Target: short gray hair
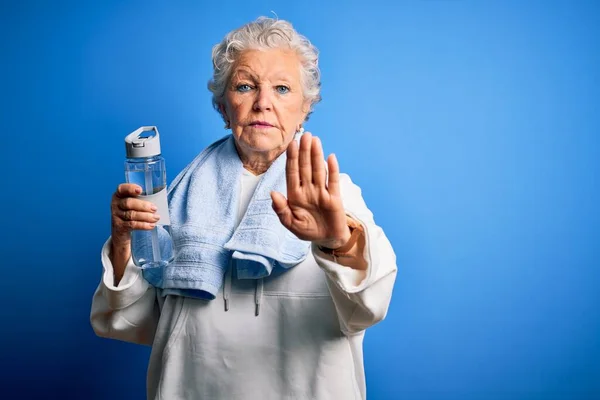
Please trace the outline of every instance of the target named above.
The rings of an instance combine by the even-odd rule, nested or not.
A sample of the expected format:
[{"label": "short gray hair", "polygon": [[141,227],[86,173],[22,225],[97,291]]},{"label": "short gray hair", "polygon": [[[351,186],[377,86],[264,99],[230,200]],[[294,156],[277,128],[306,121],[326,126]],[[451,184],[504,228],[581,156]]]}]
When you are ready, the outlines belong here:
[{"label": "short gray hair", "polygon": [[300,70],[304,99],[310,102],[309,114],[313,111],[313,106],[321,100],[320,91],[320,71],[318,67],[318,50],[307,38],[299,34],[288,21],[264,17],[259,17],[258,19],[228,33],[222,41],[214,46],[212,50],[213,72],[213,77],[208,83],[208,88],[213,93],[212,101],[213,107],[221,114],[220,106],[224,104],[225,91],[231,77],[233,65],[242,51],[247,50],[256,50],[278,48],[285,48],[293,50],[299,55],[301,62]]}]

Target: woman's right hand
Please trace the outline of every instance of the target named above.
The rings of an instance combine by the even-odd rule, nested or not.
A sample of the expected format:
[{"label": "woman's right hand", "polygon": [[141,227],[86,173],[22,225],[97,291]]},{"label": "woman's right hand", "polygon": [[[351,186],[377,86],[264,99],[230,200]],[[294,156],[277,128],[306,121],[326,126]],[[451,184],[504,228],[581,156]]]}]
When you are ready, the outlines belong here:
[{"label": "woman's right hand", "polygon": [[111,236],[112,244],[110,258],[112,262],[115,275],[115,286],[123,275],[125,267],[131,255],[131,236],[130,234],[132,230],[150,230],[154,228],[160,216],[155,213],[157,209],[155,205],[148,201],[143,200],[136,198],[142,193],[142,189],[139,185],[123,183],[119,185],[112,197],[111,206]]}]

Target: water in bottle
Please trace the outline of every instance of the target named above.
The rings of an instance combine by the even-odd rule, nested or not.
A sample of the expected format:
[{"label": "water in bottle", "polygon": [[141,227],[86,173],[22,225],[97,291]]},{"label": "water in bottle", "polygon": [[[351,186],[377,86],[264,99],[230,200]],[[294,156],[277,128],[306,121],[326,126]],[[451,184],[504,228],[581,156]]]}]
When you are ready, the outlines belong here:
[{"label": "water in bottle", "polygon": [[136,184],[142,188],[142,193],[137,198],[152,202],[156,207],[160,219],[152,230],[133,230],[131,236],[131,242],[132,255],[135,265],[143,269],[165,267],[174,257],[173,246],[168,209],[165,161],[161,155],[159,131],[155,126],[144,126],[131,133],[125,138],[127,158],[125,162],[126,182]]}]

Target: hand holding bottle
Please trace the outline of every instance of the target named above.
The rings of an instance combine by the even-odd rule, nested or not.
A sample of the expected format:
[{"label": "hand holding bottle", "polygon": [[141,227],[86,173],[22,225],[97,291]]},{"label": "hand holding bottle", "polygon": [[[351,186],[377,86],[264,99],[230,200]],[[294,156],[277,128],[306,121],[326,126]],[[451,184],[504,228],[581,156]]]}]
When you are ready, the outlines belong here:
[{"label": "hand holding bottle", "polygon": [[126,265],[131,255],[131,232],[134,230],[151,230],[155,228],[156,222],[161,218],[156,212],[157,208],[153,203],[136,198],[142,193],[142,188],[138,185],[125,183],[119,185],[112,197],[111,206],[111,231],[112,243],[110,256],[115,275],[115,285],[122,276]]}]

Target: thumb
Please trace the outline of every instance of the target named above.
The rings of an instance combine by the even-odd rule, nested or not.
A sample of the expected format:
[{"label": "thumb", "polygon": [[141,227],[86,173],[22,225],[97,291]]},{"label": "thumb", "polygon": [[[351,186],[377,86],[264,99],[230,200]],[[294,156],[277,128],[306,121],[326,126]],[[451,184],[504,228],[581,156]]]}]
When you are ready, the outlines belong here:
[{"label": "thumb", "polygon": [[273,209],[278,216],[281,222],[285,227],[289,229],[291,227],[293,218],[291,209],[288,205],[287,199],[280,193],[273,191],[269,194],[271,194],[272,201],[272,205]]}]

